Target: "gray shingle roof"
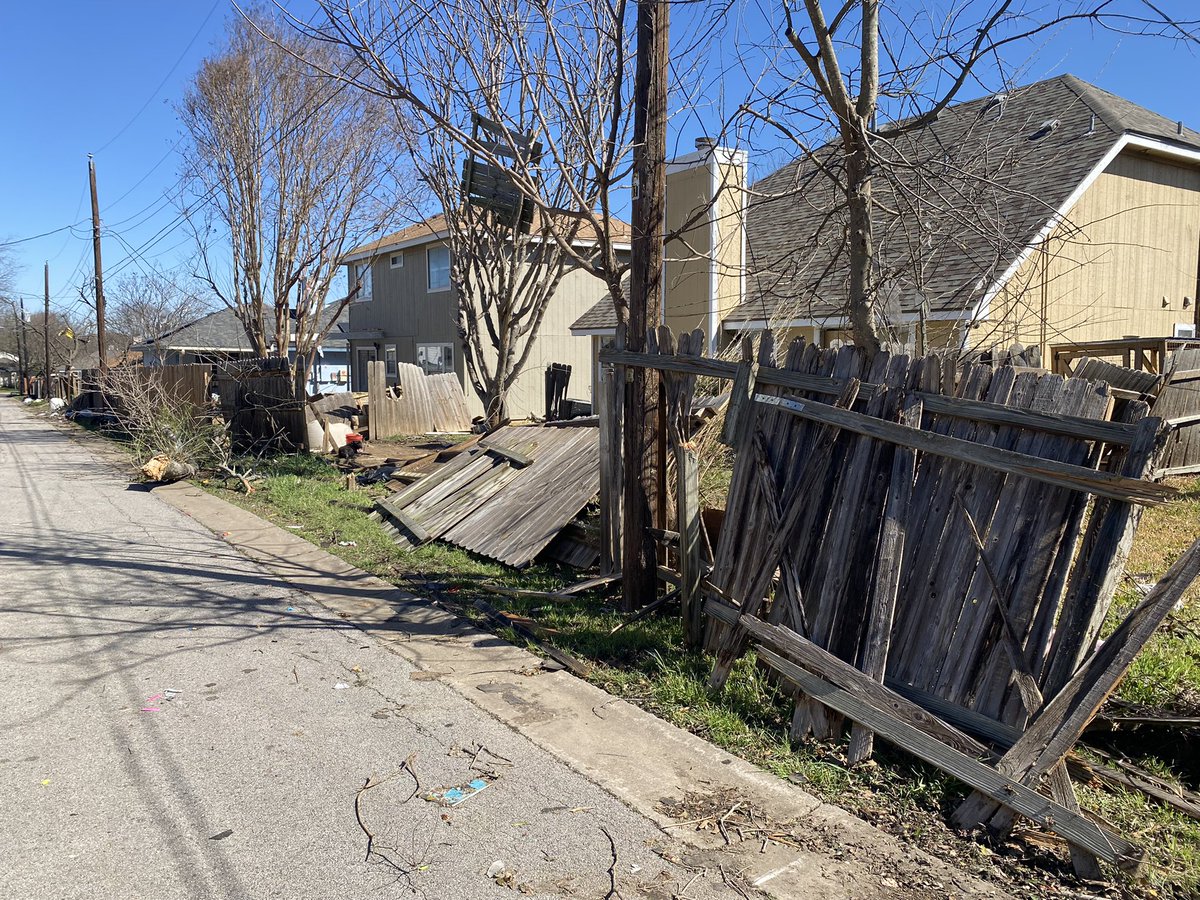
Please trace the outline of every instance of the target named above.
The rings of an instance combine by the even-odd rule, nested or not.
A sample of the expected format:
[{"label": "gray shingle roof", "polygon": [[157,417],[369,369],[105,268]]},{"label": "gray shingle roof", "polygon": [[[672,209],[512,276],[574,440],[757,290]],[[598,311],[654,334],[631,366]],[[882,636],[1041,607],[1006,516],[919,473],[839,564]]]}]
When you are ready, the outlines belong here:
[{"label": "gray shingle roof", "polygon": [[[932,125],[876,144],[882,158],[873,187],[878,204],[875,224],[880,282],[907,313],[916,310],[923,294],[933,312],[957,313],[969,309],[1007,268],[1124,133],[1134,133],[1195,147],[1200,146],[1200,133],[1187,128],[1178,134],[1176,123],[1071,76],[1065,75],[1011,91],[1003,99],[985,98],[949,107]],[[756,183],[747,220],[748,296],[729,318],[737,322],[786,314],[789,318],[824,319],[844,314],[848,285],[845,218],[837,188],[810,159],[788,164]],[[819,151],[835,171],[842,167],[837,152]]]},{"label": "gray shingle roof", "polygon": [[[1200,148],[1200,134],[1070,75],[1064,75],[1010,91],[1003,99],[984,98],[948,107],[934,123],[911,133],[876,142],[882,159],[873,187],[878,204],[875,223],[882,289],[898,300],[902,312],[914,312],[923,294],[932,312],[959,313],[969,309],[1007,268],[1124,133],[1138,134],[1192,148]],[[791,162],[755,183],[747,215],[748,295],[726,320],[736,322],[778,317],[825,320],[843,315],[848,288],[845,217],[837,187],[810,158]],[[616,328],[616,313],[607,297],[588,310],[571,328],[582,330]],[[816,152],[835,173],[842,168],[836,148],[830,145]]]},{"label": "gray shingle roof", "polygon": [[[181,327],[160,336],[155,340],[134,345],[133,350],[156,347],[163,351],[189,349],[234,352],[251,352],[252,346],[239,319],[231,308],[223,308]],[[265,324],[268,334],[274,332],[274,315],[267,312]],[[337,330],[336,325],[326,344],[337,343]],[[348,311],[343,311],[338,324],[348,322]]]}]

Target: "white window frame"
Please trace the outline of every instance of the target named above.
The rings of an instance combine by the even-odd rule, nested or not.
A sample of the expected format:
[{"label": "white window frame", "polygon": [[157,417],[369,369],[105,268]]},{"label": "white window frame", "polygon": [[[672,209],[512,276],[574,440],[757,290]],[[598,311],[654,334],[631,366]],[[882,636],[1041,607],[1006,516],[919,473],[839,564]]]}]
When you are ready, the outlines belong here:
[{"label": "white window frame", "polygon": [[1196,339],[1197,330],[1195,323],[1174,323],[1173,328],[1173,337],[1177,339]]},{"label": "white window frame", "polygon": [[403,250],[389,255],[389,265],[390,269],[396,269],[403,268],[405,262]]},{"label": "white window frame", "polygon": [[366,277],[363,285],[364,289],[355,296],[354,302],[368,302],[372,299],[373,287],[373,274],[370,260],[364,262],[351,264],[351,275],[350,290],[353,291],[361,276],[360,273],[366,271]]},{"label": "white window frame", "polygon": [[383,357],[385,364],[385,374],[388,379],[394,379],[398,378],[398,357],[396,344],[385,344],[383,350]]},{"label": "white window frame", "polygon": [[455,373],[455,355],[454,344],[449,342],[418,343],[416,350],[416,360],[419,367],[428,374],[439,374],[437,373],[430,373],[426,370],[422,359],[423,351],[427,348],[439,348],[449,352],[449,367],[441,371],[448,373]]},{"label": "white window frame", "polygon": [[[451,286],[450,248],[444,245],[437,245],[426,248],[426,255],[427,293],[438,293],[450,290]],[[434,286],[432,278],[431,258],[434,252],[445,253],[446,261],[444,286]]]}]

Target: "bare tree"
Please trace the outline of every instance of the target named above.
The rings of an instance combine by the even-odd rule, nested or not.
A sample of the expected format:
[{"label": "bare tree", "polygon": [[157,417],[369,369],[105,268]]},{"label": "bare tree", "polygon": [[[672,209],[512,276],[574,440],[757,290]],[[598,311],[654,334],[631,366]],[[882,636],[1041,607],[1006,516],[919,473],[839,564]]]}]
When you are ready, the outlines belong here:
[{"label": "bare tree", "polygon": [[123,342],[125,351],[134,343],[145,341],[154,342],[165,335],[193,321],[211,310],[210,303],[184,286],[193,279],[182,272],[155,268],[145,272],[130,272],[120,277],[107,289],[107,316],[109,333]]},{"label": "bare tree", "polygon": [[[806,100],[778,93],[759,105],[747,105],[747,111],[797,143],[820,173],[836,182],[847,224],[848,316],[856,342],[876,350],[880,345],[881,271],[877,240],[881,206],[876,187],[896,166],[881,151],[903,136],[933,123],[967,85],[977,86],[989,79],[1005,84],[1004,53],[1061,26],[1088,25],[1129,33],[1195,41],[1197,22],[1171,19],[1151,4],[1126,0],[1058,0],[1034,5],[1016,0],[954,0],[944,10],[919,13],[877,0],[846,0],[829,7],[821,0],[803,0],[781,5],[785,41],[800,62]],[[836,137],[814,150],[807,141],[812,122],[828,121]],[[882,103],[893,124],[876,123]]]},{"label": "bare tree", "polygon": [[24,325],[20,301],[15,295],[14,286],[16,271],[16,265],[10,248],[0,247],[0,351],[13,354],[17,359],[19,377],[23,379],[26,367],[26,356],[22,336]]},{"label": "bare tree", "polygon": [[[605,283],[622,318],[627,307],[622,281],[629,265],[619,246],[629,239],[613,210],[622,204],[629,174],[631,117],[628,95],[632,74],[627,0],[510,0],[482,5],[453,0],[401,7],[379,0],[340,4],[327,0],[319,3],[324,19],[315,25],[293,18],[292,25],[308,37],[344,48],[360,63],[358,72],[346,78],[358,88],[391,102],[400,118],[414,120],[414,147],[426,173],[435,159],[457,165],[465,153],[502,174],[512,189],[536,212],[542,240],[554,243],[568,264],[591,273]],[[496,142],[473,134],[471,113],[478,113],[497,123],[510,138]],[[543,146],[540,157],[519,153],[518,139],[532,138]],[[441,207],[461,205],[458,198],[440,195]],[[440,176],[449,183],[457,173]]]},{"label": "bare tree", "polygon": [[[580,44],[594,24],[595,8],[588,19],[570,18],[546,7],[534,11],[518,0],[481,6],[453,0],[423,24],[422,57],[404,56],[409,73],[417,72],[426,93],[406,142],[415,167],[446,219],[451,262],[450,282],[457,294],[458,328],[468,375],[492,425],[507,417],[507,394],[527,363],[550,302],[569,266],[580,266],[619,287],[627,263],[614,245],[627,237],[605,209],[615,162],[597,156],[597,127],[607,133],[613,124],[596,109],[564,108],[548,72],[568,78],[580,103],[609,85],[584,83],[583,60],[597,61],[603,41],[594,39],[589,49]],[[463,199],[463,176],[468,170],[501,186],[513,208]],[[487,134],[477,133],[472,121],[479,114],[488,120]],[[563,176],[565,171],[593,173],[583,181]],[[611,68],[591,78],[612,79]]]},{"label": "bare tree", "polygon": [[303,384],[316,347],[351,296],[326,303],[342,253],[388,223],[392,207],[389,130],[382,127],[387,110],[370,94],[345,90],[345,83],[320,73],[351,71],[354,61],[334,46],[311,41],[265,17],[231,19],[222,51],[203,63],[179,110],[190,145],[186,155],[187,214],[200,248],[200,276],[217,298],[237,314],[256,353],[266,357],[272,347],[285,356],[294,336],[297,358],[297,384]]}]

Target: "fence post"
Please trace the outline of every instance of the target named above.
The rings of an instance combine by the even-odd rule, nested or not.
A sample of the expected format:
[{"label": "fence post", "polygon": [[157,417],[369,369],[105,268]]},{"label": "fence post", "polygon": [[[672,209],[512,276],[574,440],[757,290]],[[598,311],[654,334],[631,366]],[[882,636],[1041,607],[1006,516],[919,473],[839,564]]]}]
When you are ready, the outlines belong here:
[{"label": "fence post", "polygon": [[[599,425],[600,461],[601,574],[615,574],[622,570],[622,503],[623,491],[622,402],[624,379],[624,366],[601,366],[596,394]],[[624,349],[624,336],[622,327],[618,331],[616,349]]]},{"label": "fence post", "polygon": [[[666,432],[675,461],[676,526],[680,536],[679,554],[681,607],[687,647],[699,647],[703,639],[703,627],[701,585],[702,565],[697,454],[691,439],[691,416],[696,376],[675,372],[663,372],[662,383],[666,401]],[[704,332],[700,329],[680,334],[677,342],[672,339],[669,331],[663,325],[658,342],[659,353],[669,354],[676,349],[680,357],[697,357],[702,355],[705,344]]]}]

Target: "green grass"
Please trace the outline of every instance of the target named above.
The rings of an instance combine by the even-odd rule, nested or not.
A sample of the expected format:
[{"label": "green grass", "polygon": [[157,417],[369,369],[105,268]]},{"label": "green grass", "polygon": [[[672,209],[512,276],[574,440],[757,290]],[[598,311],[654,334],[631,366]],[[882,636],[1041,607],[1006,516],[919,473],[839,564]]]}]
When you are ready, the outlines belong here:
[{"label": "green grass", "polygon": [[1120,832],[1147,849],[1149,860],[1146,876],[1149,888],[1161,896],[1176,897],[1196,897],[1200,891],[1200,822],[1160,804],[1150,801],[1142,793],[1080,786],[1077,791],[1081,806],[1095,812],[1114,826]]},{"label": "green grass", "polygon": [[[1118,696],[1127,702],[1192,715],[1200,714],[1200,586],[1194,585],[1185,594],[1179,607],[1171,613],[1135,661],[1128,675],[1119,688]],[[1181,491],[1181,499],[1166,506],[1146,509],[1139,526],[1127,569],[1129,575],[1118,594],[1102,630],[1102,636],[1107,636],[1139,601],[1143,594],[1131,581],[1148,584],[1157,579],[1200,534],[1200,478],[1177,479],[1174,483]]]},{"label": "green grass", "polygon": [[[347,491],[343,476],[321,457],[289,456],[255,464],[264,479],[249,497],[212,480],[206,487],[303,536],[357,566],[413,592],[455,605],[464,615],[479,620],[470,603],[479,597],[496,607],[536,621],[544,640],[594,665],[590,679],[599,686],[783,778],[792,778],[816,795],[987,878],[994,878],[1018,895],[1035,896],[1048,883],[1057,891],[1071,882],[1065,852],[1035,851],[1014,841],[995,848],[954,834],[945,824],[966,788],[937,770],[879,742],[873,762],[852,768],[845,763],[843,743],[790,742],[788,735],[793,700],[764,676],[752,655],[742,657],[723,690],[714,693],[706,687],[713,660],[705,654],[685,651],[680,620],[674,615],[647,618],[611,634],[623,617],[612,600],[594,595],[568,602],[500,596],[480,589],[480,580],[529,589],[551,590],[579,579],[577,572],[543,564],[518,572],[448,545],[432,543],[414,551],[401,550],[367,515],[384,488]],[[1191,897],[1200,889],[1200,824],[1135,794],[1084,788],[1080,801],[1149,849],[1153,865],[1145,879],[1122,888],[1130,896]],[[1134,702],[1177,705],[1200,685],[1197,663],[1196,596],[1157,634],[1122,687],[1122,697]],[[1133,572],[1159,573],[1188,544],[1200,520],[1200,481],[1194,481],[1182,504],[1148,511],[1130,564]],[[1137,599],[1132,587],[1115,604],[1112,621]],[[1169,775],[1168,765],[1147,756],[1141,764]],[[522,640],[511,629],[491,629],[520,644]]]}]

